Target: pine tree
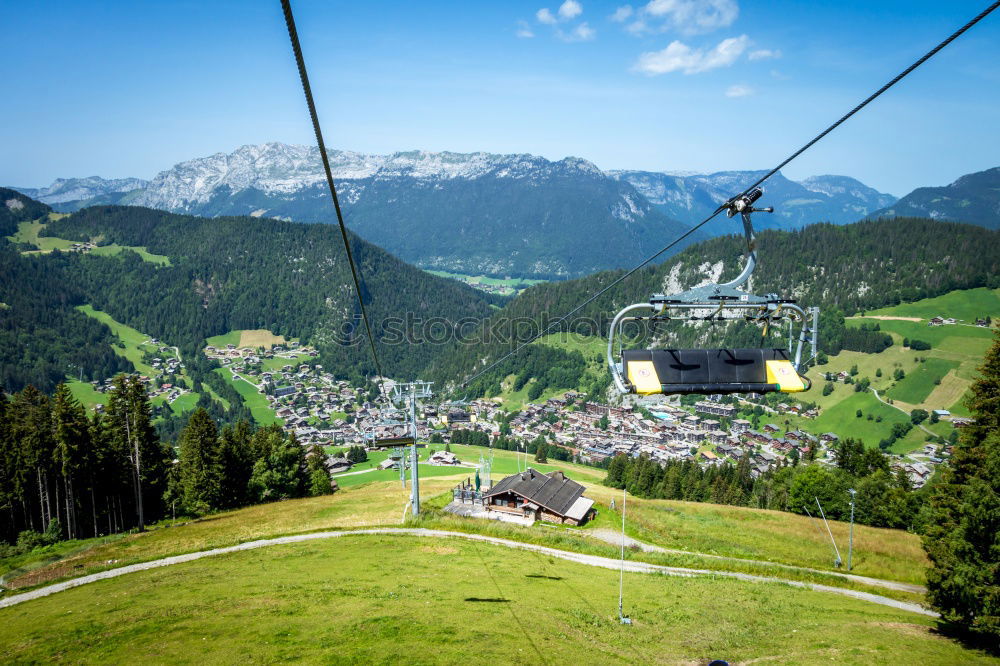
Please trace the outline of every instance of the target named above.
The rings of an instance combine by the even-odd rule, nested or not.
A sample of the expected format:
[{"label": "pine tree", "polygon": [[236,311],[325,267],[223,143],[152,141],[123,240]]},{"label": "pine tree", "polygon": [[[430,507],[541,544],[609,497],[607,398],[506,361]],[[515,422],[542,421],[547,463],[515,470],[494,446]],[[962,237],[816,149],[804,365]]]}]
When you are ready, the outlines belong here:
[{"label": "pine tree", "polygon": [[197,513],[203,513],[219,506],[222,475],[218,431],[215,423],[204,409],[196,409],[178,438],[179,448],[179,478],[181,501],[187,510]]},{"label": "pine tree", "polygon": [[308,494],[311,496],[317,496],[329,494],[333,492],[334,487],[331,483],[331,478],[325,464],[325,455],[322,449],[319,445],[315,444],[310,447],[307,456],[308,484]]},{"label": "pine tree", "polygon": [[254,464],[253,451],[251,445],[252,431],[249,422],[242,420],[233,425],[223,428],[219,438],[219,454],[221,475],[220,488],[220,506],[224,508],[237,508],[249,502],[248,485]]},{"label": "pine tree", "polygon": [[293,435],[286,440],[278,429],[275,436],[269,438],[270,447],[267,453],[259,458],[255,463],[249,484],[251,495],[257,501],[271,501],[302,496],[308,483],[304,451]]},{"label": "pine tree", "polygon": [[77,498],[78,476],[84,454],[91,446],[89,439],[89,425],[83,408],[73,397],[65,383],[60,383],[57,387],[53,401],[53,431],[55,443],[55,453],[63,487],[63,498],[66,536],[71,539],[78,536],[77,521]]},{"label": "pine tree", "polygon": [[975,418],[975,424],[964,429],[942,483],[937,485],[931,500],[931,515],[923,544],[932,565],[927,575],[929,600],[945,619],[995,645],[1000,641],[1000,496],[1000,334],[998,334],[980,369],[980,379],[973,383],[966,404]]},{"label": "pine tree", "polygon": [[539,463],[547,463],[547,452],[548,446],[543,440],[536,443],[536,450],[534,460]]}]

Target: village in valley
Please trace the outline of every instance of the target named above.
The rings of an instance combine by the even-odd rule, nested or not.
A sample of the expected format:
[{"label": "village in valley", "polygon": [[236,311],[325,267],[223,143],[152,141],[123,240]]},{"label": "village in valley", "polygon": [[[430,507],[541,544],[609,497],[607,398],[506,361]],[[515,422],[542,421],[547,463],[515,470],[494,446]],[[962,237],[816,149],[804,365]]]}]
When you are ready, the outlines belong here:
[{"label": "village in valley", "polygon": [[[808,458],[833,466],[835,448],[842,434],[831,432],[814,434],[784,425],[785,414],[812,420],[820,411],[815,407],[808,409],[791,400],[773,405],[729,398],[703,399],[688,405],[651,397],[632,407],[617,407],[583,401],[585,397],[570,391],[539,404],[528,403],[512,416],[497,398],[422,405],[418,420],[418,440],[426,441],[437,432],[436,440],[447,443],[455,430],[481,431],[491,438],[504,434],[526,443],[540,437],[567,450],[572,461],[598,466],[617,454],[646,455],[655,461],[692,460],[703,466],[737,463],[748,453],[753,477],[773,466]],[[378,390],[391,390],[394,381],[373,379],[365,390],[338,379],[312,360],[319,354],[313,347],[289,341],[266,349],[241,347],[234,344],[207,347],[204,354],[218,361],[235,382],[246,382],[258,392],[288,432],[292,432],[303,446],[318,444],[331,451],[352,446],[372,447],[378,440],[409,435],[403,412],[375,400]],[[894,466],[903,468],[916,488],[922,486],[932,475],[935,467],[949,455],[949,447],[930,442],[920,450],[894,457]],[[747,414],[756,407],[765,411],[756,429]],[[337,455],[335,472],[350,472],[350,463]],[[435,464],[461,464],[455,457],[434,460]],[[396,466],[388,458],[383,468]]]}]

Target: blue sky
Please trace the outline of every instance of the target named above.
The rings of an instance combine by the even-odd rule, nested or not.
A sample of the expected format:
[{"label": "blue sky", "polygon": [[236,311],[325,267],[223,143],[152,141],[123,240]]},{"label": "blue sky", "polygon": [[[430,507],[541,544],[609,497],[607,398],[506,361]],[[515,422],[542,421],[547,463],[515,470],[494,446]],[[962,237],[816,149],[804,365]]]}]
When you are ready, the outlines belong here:
[{"label": "blue sky", "polygon": [[[536,153],[555,160],[570,155],[587,158],[602,168],[706,171],[771,167],[988,4],[987,0],[906,1],[658,0],[630,3],[580,0],[517,2],[355,2],[295,0],[294,7],[328,145],[367,153],[414,149]],[[5,28],[0,50],[5,86],[0,111],[0,183],[34,187],[68,176],[149,177],[177,162],[262,141],[313,142],[278,2],[25,2],[1,0]],[[962,174],[1000,165],[1000,14],[999,10],[785,170],[790,178],[830,173],[851,175],[897,197],[920,185],[946,184]]]}]

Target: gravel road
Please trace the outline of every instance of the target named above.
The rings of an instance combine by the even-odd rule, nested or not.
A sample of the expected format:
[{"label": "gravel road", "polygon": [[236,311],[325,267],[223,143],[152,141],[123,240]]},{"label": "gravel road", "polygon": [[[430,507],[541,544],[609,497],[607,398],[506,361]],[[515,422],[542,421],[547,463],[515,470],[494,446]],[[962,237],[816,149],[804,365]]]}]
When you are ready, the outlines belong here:
[{"label": "gravel road", "polygon": [[[677,549],[669,549],[639,541],[626,535],[625,544],[627,548],[637,547],[645,552],[655,552],[673,554],[689,555],[733,562],[737,562],[835,576],[855,582],[884,588],[920,594],[926,594],[926,588],[919,585],[874,578],[846,573],[815,569],[766,561],[723,556]],[[614,530],[605,528],[586,531],[584,534],[601,540],[616,546],[621,546],[621,533]]]},{"label": "gravel road", "polygon": [[[373,528],[367,529],[322,532],[252,541],[234,546],[203,551],[126,566],[81,577],[0,599],[0,608],[5,608],[86,584],[127,574],[196,560],[212,556],[261,548],[270,546],[357,535],[386,535],[440,538],[459,538],[536,552],[580,564],[616,570],[622,567],[621,561],[615,559],[578,553],[488,536],[419,528]],[[687,577],[702,576],[728,577],[750,582],[787,584],[796,587],[838,594],[873,603],[923,615],[937,617],[936,613],[916,604],[896,600],[869,593],[830,586],[741,573],[672,567],[625,560],[623,570],[635,573],[654,573]]]}]

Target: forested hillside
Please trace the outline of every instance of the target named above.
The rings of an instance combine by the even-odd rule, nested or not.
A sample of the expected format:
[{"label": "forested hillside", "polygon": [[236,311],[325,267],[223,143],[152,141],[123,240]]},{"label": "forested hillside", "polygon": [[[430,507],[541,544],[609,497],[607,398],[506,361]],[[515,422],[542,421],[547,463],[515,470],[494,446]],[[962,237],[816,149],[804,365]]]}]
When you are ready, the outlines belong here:
[{"label": "forested hillside", "polygon": [[[765,231],[758,236],[758,266],[751,282],[753,293],[776,293],[796,297],[802,305],[819,305],[822,309],[820,344],[825,353],[838,353],[845,345],[844,316],[868,309],[938,295],[957,289],[1000,285],[1000,233],[974,226],[911,218],[898,218],[839,226],[820,223],[795,232]],[[557,330],[570,330],[587,335],[606,335],[611,316],[627,304],[645,301],[652,293],[673,293],[713,279],[722,281],[735,277],[742,265],[745,242],[737,236],[715,238],[689,248],[661,265],[645,268],[579,312],[572,322],[561,324]],[[511,322],[538,321],[549,323],[618,277],[620,272],[604,272],[577,280],[539,285],[527,289],[485,325],[491,330],[503,332]],[[458,345],[452,353],[443,355],[431,373],[439,382],[468,375],[487,358],[494,358],[511,346],[495,340],[484,343],[480,334],[475,343]],[[660,338],[666,344],[759,344],[760,335],[755,327],[732,333],[719,326],[676,326],[674,335]],[[499,389],[500,378],[519,371],[521,360],[514,357],[470,389],[472,393]],[[864,341],[852,334],[848,347],[860,351],[877,351],[856,346],[878,345],[882,336],[872,330]]]},{"label": "forested hillside", "polygon": [[[10,265],[46,270],[74,286],[58,292],[71,295],[70,305],[87,302],[124,323],[180,346],[195,379],[207,381],[209,369],[200,354],[205,338],[238,329],[263,329],[318,345],[321,363],[339,376],[357,378],[374,373],[356,310],[350,277],[336,227],[250,218],[200,218],[135,207],[91,207],[50,223],[41,233],[57,237],[139,247],[171,259],[169,267],[153,263],[128,250],[114,256],[57,253],[35,259],[23,257]],[[820,349],[832,355],[844,348],[875,353],[891,342],[883,332],[845,327],[844,315],[967,288],[1000,285],[1000,233],[973,226],[916,219],[893,219],[839,226],[825,223],[794,232],[764,231],[758,237],[760,263],[752,282],[752,291],[796,296],[802,304],[822,307]],[[523,340],[621,274],[607,271],[576,280],[534,286],[498,311],[499,300],[459,284],[423,273],[360,239],[352,239],[386,372],[397,378],[420,376],[454,388],[486,360],[509,348],[511,326]],[[626,304],[645,300],[654,292],[670,293],[713,279],[722,281],[735,275],[743,262],[744,240],[731,236],[705,241],[658,266],[643,269],[558,328],[603,337],[611,316]],[[501,379],[514,373],[522,387],[532,378],[552,387],[594,382],[596,376],[586,368],[599,361],[592,351],[537,349],[526,350],[471,387],[470,394],[499,391]],[[757,345],[761,337],[755,326],[738,329],[703,325],[643,332],[636,344],[706,344]],[[97,374],[109,365],[85,359],[85,374]],[[64,371],[52,365],[47,387]],[[23,368],[24,362],[12,359],[8,365]]]},{"label": "forested hillside", "polygon": [[0,188],[0,389],[19,390],[30,383],[48,392],[68,374],[93,379],[107,377],[132,367],[111,350],[112,337],[107,328],[75,310],[75,306],[86,302],[84,295],[74,281],[66,279],[61,260],[37,256],[21,257],[4,237],[16,232],[18,223],[47,215],[50,208],[14,191]]},{"label": "forested hillside", "polygon": [[[206,338],[233,330],[266,328],[278,334],[315,342],[322,353],[324,364],[343,374],[373,373],[344,251],[337,227],[326,225],[305,225],[255,218],[198,218],[142,208],[109,206],[88,208],[49,225],[45,234],[80,240],[101,236],[102,242],[145,247],[152,253],[168,256],[173,264],[166,268],[142,260],[138,254],[126,252],[117,257],[82,255],[67,259],[67,275],[72,275],[97,308],[138,329],[179,344],[187,357],[200,352]],[[445,334],[461,317],[483,317],[489,312],[493,297],[451,280],[438,278],[410,266],[354,236],[351,243],[363,280],[364,299],[373,322],[386,372],[403,377],[416,375],[430,360],[433,348],[389,339],[401,329],[407,315],[425,321],[434,318]]]}]

